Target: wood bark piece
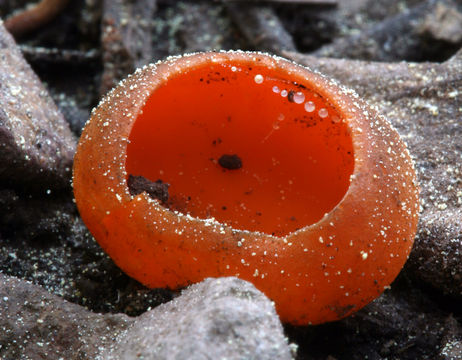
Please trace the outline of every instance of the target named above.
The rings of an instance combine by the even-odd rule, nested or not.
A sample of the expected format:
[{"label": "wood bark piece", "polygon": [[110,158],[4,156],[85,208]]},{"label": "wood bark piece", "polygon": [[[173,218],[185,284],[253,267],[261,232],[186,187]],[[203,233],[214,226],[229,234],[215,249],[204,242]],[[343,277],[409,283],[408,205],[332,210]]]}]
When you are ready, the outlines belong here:
[{"label": "wood bark piece", "polygon": [[102,27],[102,56],[104,66],[100,91],[102,96],[121,80],[137,68],[151,62],[152,58],[152,48],[151,39],[152,21],[154,13],[156,9],[156,0],[105,0],[103,4]]},{"label": "wood bark piece", "polygon": [[62,187],[69,186],[72,163],[76,142],[66,122],[40,81],[23,58],[13,39],[1,23],[0,25],[0,183],[23,184],[33,187],[43,185]]},{"label": "wood bark piece", "polygon": [[[382,61],[390,62],[403,60],[414,61],[420,61],[428,56],[438,57],[434,60],[440,60],[445,58],[449,55],[448,49],[455,51],[461,45],[462,19],[461,7],[453,0],[428,0],[404,12],[388,18],[377,24],[365,29],[361,33],[345,37],[340,37],[331,43],[322,47],[312,54],[317,56]],[[441,48],[440,52],[435,50]],[[447,45],[452,43],[452,47]]]},{"label": "wood bark piece", "polygon": [[34,47],[27,45],[20,45],[19,47],[25,59],[30,63],[34,64],[39,63],[42,67],[45,64],[65,64],[80,65],[95,64],[100,55],[98,50],[94,49],[87,51],[39,47]]},{"label": "wood bark piece", "polygon": [[291,35],[286,30],[277,15],[271,7],[251,4],[236,4],[228,3],[226,5],[231,17],[246,39],[251,46],[253,50],[268,51],[276,54],[280,54],[284,51],[297,51]]},{"label": "wood bark piece", "polygon": [[286,55],[298,62],[320,71],[329,76],[354,89],[371,103],[392,122],[406,142],[415,161],[421,188],[422,211],[417,239],[410,257],[409,266],[415,276],[433,285],[444,293],[462,299],[462,262],[460,261],[462,252],[462,177],[462,125],[460,118],[462,111],[462,50],[453,57],[445,63],[384,63],[328,59],[319,58],[292,53]]},{"label": "wood bark piece", "polygon": [[31,7],[30,7],[13,14],[5,20],[5,26],[14,36],[18,37],[31,32],[37,29],[41,26],[47,23],[57,16],[66,6],[69,0],[43,0]]}]

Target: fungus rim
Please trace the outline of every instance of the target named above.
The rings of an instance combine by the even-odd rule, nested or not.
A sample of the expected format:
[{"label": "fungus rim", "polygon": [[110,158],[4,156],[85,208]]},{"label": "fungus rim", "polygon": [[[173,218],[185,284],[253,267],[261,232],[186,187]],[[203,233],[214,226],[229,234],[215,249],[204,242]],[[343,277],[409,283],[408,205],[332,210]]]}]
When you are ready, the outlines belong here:
[{"label": "fungus rim", "polygon": [[[301,85],[307,84],[310,90],[320,95],[333,107],[338,111],[346,125],[352,142],[354,163],[348,186],[342,198],[320,219],[297,230],[282,236],[278,236],[259,231],[251,231],[243,229],[237,229],[227,224],[221,223],[212,218],[201,218],[171,210],[152,199],[144,193],[134,196],[130,194],[126,178],[125,162],[121,165],[124,182],[124,194],[123,201],[140,201],[140,197],[154,205],[157,211],[173,213],[178,217],[186,217],[190,220],[209,224],[211,221],[225,228],[229,229],[234,233],[253,233],[260,236],[267,236],[272,238],[287,239],[295,235],[306,232],[321,225],[327,225],[331,218],[347,199],[351,197],[357,187],[357,174],[362,168],[361,154],[364,148],[360,144],[366,144],[362,140],[367,134],[369,129],[363,129],[361,122],[357,117],[363,118],[363,113],[361,107],[362,102],[356,92],[343,86],[334,80],[307,66],[301,65],[291,60],[259,51],[251,51],[232,50],[228,51],[197,52],[174,56],[170,56],[165,59],[138,69],[121,82],[105,96],[98,107],[118,88],[140,72],[150,70],[155,80],[144,94],[142,101],[136,107],[136,113],[130,114],[133,118],[130,125],[129,136],[139,114],[143,109],[150,97],[157,88],[171,78],[186,72],[190,68],[194,68],[208,63],[219,64],[236,61],[249,64],[256,61],[275,70],[281,70],[289,77],[299,77]],[[353,96],[358,102],[349,102],[343,105],[342,95]],[[123,151],[125,160],[127,153],[127,145],[125,145]],[[371,116],[381,116],[375,113]],[[302,75],[307,75],[306,79]],[[337,94],[340,89],[341,94]]]},{"label": "fungus rim", "polygon": [[[325,105],[333,108],[343,124],[343,128],[347,133],[346,137],[351,145],[351,152],[352,169],[346,169],[346,178],[343,183],[345,187],[338,200],[323,213],[316,221],[308,222],[296,230],[290,230],[282,234],[275,235],[263,230],[247,230],[244,226],[240,227],[217,220],[212,216],[205,217],[192,215],[188,213],[175,210],[170,208],[164,204],[159,204],[160,210],[172,212],[178,216],[184,216],[191,217],[200,222],[208,222],[215,220],[217,224],[230,229],[234,232],[244,232],[265,235],[277,238],[286,238],[297,232],[302,231],[312,226],[316,226],[327,215],[336,209],[347,195],[351,187],[357,162],[356,157],[355,142],[350,122],[347,120],[342,107],[332,101],[329,92],[322,93],[323,85],[318,83],[318,77],[330,81],[321,74],[286,59],[259,52],[249,52],[232,51],[228,52],[217,52],[195,53],[167,58],[164,62],[157,63],[149,66],[163,80],[150,89],[143,98],[143,102],[138,107],[130,126],[130,130],[127,135],[132,143],[134,139],[131,138],[133,129],[136,125],[139,116],[144,110],[151,98],[159,87],[169,86],[169,81],[174,79],[179,80],[190,72],[212,65],[250,67],[256,63],[270,70],[269,77],[274,71],[274,76],[278,76],[278,72],[282,71],[280,75],[284,82],[288,80],[295,86],[299,86],[305,89],[316,97],[320,97]],[[124,172],[128,174],[126,168],[128,161],[128,146],[124,149],[125,165]],[[315,79],[303,78],[305,71],[314,75]],[[300,70],[296,74],[290,68],[293,64]],[[253,60],[240,56],[241,54],[254,56]],[[162,68],[160,72],[157,67],[160,63],[168,68]],[[224,55],[232,55],[226,57],[213,58],[214,55]],[[186,64],[177,65],[177,60],[183,60]],[[133,202],[137,195],[130,195]],[[193,58],[193,62],[188,61],[187,58]],[[298,77],[295,82],[293,79],[294,75]],[[148,198],[148,202],[152,202],[152,198]],[[339,86],[333,83],[329,85]]]}]

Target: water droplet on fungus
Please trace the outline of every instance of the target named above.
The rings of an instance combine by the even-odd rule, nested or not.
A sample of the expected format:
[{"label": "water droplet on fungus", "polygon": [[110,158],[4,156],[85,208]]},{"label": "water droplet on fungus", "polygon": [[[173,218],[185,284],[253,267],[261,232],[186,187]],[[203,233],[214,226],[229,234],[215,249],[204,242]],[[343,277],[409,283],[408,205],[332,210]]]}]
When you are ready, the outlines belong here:
[{"label": "water droplet on fungus", "polygon": [[328,112],[327,109],[323,108],[321,108],[318,113],[321,118],[326,118],[328,116]]},{"label": "water droplet on fungus", "polygon": [[313,112],[315,109],[315,104],[311,101],[309,101],[304,104],[304,109],[308,112]]},{"label": "water droplet on fungus", "polygon": [[301,104],[303,103],[305,99],[305,95],[301,92],[296,92],[293,97],[294,102],[297,104]]},{"label": "water droplet on fungus", "polygon": [[259,84],[263,83],[264,78],[263,77],[262,75],[258,74],[257,75],[256,74],[254,78],[255,82],[255,83]]}]

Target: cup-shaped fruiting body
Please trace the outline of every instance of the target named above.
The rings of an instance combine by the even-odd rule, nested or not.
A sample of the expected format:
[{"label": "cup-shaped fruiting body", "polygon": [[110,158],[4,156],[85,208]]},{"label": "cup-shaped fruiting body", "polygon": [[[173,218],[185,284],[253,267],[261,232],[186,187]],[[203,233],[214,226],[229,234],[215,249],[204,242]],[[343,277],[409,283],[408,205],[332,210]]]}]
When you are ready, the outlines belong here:
[{"label": "cup-shaped fruiting body", "polygon": [[93,113],[83,132],[75,158],[74,173],[74,193],[82,218],[98,242],[122,270],[149,287],[182,287],[208,277],[235,276],[251,281],[274,302],[282,320],[296,324],[315,324],[342,318],[356,311],[378,296],[395,278],[405,262],[412,247],[418,216],[418,194],[413,166],[406,147],[390,124],[350,91],[322,76],[287,60],[258,53],[225,52],[195,54],[172,58],[136,71],[105,97]]}]

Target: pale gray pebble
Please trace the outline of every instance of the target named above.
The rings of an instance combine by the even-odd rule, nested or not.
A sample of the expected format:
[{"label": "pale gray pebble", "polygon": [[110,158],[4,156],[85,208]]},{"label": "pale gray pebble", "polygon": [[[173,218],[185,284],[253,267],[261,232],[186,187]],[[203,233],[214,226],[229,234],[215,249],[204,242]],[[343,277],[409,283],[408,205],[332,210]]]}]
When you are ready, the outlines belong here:
[{"label": "pale gray pebble", "polygon": [[172,301],[157,307],[134,319],[123,314],[99,314],[88,311],[83,307],[66,301],[29,282],[0,274],[0,359],[96,359],[100,360],[121,359],[263,359],[292,359],[295,346],[289,345],[272,302],[250,283],[236,278],[207,279],[185,289],[181,295]]},{"label": "pale gray pebble", "polygon": [[142,315],[125,331],[119,335],[113,347],[101,355],[100,360],[125,359],[190,359],[269,359],[292,359],[293,346],[289,345],[272,302],[267,298],[250,283],[233,277],[216,279],[210,278],[187,288],[181,296]]}]

